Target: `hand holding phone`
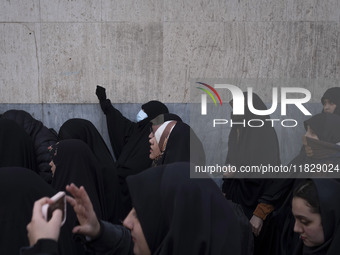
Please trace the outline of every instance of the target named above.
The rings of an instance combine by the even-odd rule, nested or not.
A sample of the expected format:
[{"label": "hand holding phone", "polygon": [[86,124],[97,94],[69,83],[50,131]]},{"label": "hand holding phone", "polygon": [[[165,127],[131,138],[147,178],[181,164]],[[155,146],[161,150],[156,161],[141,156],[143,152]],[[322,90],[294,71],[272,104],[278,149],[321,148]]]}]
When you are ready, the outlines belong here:
[{"label": "hand holding phone", "polygon": [[[32,214],[32,218],[27,227],[27,233],[30,245],[31,246],[35,245],[40,239],[51,239],[57,242],[60,233],[61,221],[63,220],[63,216],[64,210],[60,211],[58,210],[54,212],[52,218],[47,222],[47,211],[48,203],[51,203],[51,198],[44,197],[34,202]],[[44,212],[43,214],[42,206],[45,206]]]},{"label": "hand holding phone", "polygon": [[53,212],[54,210],[59,209],[62,211],[62,219],[61,226],[65,223],[66,219],[66,196],[65,192],[61,191],[60,191],[52,197],[50,199],[54,202],[50,204],[44,204],[42,207],[42,213],[45,220],[48,221],[52,218]]}]

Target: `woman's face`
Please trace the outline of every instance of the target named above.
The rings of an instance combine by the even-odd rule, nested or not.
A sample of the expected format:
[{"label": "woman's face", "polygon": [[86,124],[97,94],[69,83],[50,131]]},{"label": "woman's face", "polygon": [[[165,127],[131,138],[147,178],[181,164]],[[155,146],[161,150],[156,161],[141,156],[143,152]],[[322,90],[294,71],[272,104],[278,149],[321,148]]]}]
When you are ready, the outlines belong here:
[{"label": "woman's face", "polygon": [[52,159],[51,162],[49,164],[51,167],[52,175],[53,177],[56,170],[56,166],[53,161]]},{"label": "woman's face", "polygon": [[150,159],[154,160],[155,159],[159,156],[161,155],[161,150],[160,152],[159,146],[157,142],[155,137],[154,132],[152,129],[149,136],[150,150],[150,156],[149,154]]},{"label": "woman's face", "polygon": [[335,104],[328,99],[325,99],[323,102],[323,111],[327,113],[334,113],[334,112],[336,108],[336,104]]},{"label": "woman's face", "polygon": [[314,131],[309,127],[311,126],[307,125],[307,130],[305,134],[305,136],[313,139],[319,140],[319,139],[316,133],[314,133]]},{"label": "woman's face", "polygon": [[137,216],[137,214],[135,208],[133,208],[127,216],[123,222],[123,225],[131,231],[131,236],[134,243],[133,251],[135,255],[150,255],[151,253],[146,240],[139,220]]},{"label": "woman's face", "polygon": [[295,218],[294,232],[298,233],[305,246],[310,247],[318,246],[324,243],[324,234],[323,227],[321,221],[321,215],[318,213],[313,213],[309,204],[307,201],[299,197],[294,197],[292,203],[292,212]]}]

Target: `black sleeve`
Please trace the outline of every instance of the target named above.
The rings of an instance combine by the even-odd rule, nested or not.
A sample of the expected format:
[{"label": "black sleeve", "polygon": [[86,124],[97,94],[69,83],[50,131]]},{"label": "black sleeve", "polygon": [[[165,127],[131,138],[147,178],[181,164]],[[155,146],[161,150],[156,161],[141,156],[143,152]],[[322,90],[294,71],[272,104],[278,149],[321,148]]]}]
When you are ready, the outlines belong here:
[{"label": "black sleeve", "polygon": [[116,159],[118,159],[121,153],[124,146],[127,142],[129,138],[134,131],[137,127],[137,124],[124,117],[121,112],[114,108],[110,100],[106,99],[107,100],[100,100],[100,104],[103,111],[106,116],[108,132],[109,133],[110,141]]},{"label": "black sleeve", "polygon": [[86,248],[100,254],[107,255],[115,254],[126,255],[133,255],[133,243],[131,238],[130,231],[124,227],[120,225],[114,225],[110,223],[104,221],[100,221],[101,227],[101,232],[98,238],[92,241],[86,243]]},{"label": "black sleeve", "polygon": [[288,197],[288,195],[292,188],[294,183],[294,179],[290,179],[286,178],[288,179],[278,179],[268,180],[269,182],[263,194],[259,200],[259,203],[262,203],[269,204],[273,205],[276,210],[280,208]]},{"label": "black sleeve", "polygon": [[22,255],[58,255],[58,246],[57,242],[51,239],[39,239],[37,243],[34,246],[30,247],[25,247],[21,248],[20,253]]},{"label": "black sleeve", "polygon": [[24,121],[24,126],[27,133],[28,131],[34,143],[36,158],[39,170],[39,175],[43,177],[49,184],[52,180],[52,175],[51,168],[49,165],[51,158],[48,150],[48,146],[56,144],[58,138],[57,137],[54,132],[49,129],[45,126],[44,126],[42,122],[38,120],[33,118],[30,114],[26,113]]}]

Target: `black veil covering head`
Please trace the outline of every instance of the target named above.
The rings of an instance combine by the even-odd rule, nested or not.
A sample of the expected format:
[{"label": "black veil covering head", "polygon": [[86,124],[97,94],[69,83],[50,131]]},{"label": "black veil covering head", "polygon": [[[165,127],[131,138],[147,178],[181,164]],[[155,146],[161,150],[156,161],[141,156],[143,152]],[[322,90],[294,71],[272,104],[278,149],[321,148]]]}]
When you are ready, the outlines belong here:
[{"label": "black veil covering head", "polygon": [[111,164],[114,162],[111,154],[105,142],[95,126],[89,120],[77,118],[73,118],[68,120],[60,127],[58,135],[60,140],[71,139],[79,139],[83,141],[87,144],[94,154],[98,160],[101,159],[106,164]]},{"label": "black veil covering head", "polygon": [[[303,136],[303,142],[304,146],[300,153],[288,164],[293,165],[298,165],[312,163],[321,163],[340,164],[340,144],[339,146],[340,138],[340,116],[335,114],[325,113],[319,113],[304,122],[305,128],[307,131],[307,126],[309,126],[319,138],[319,140],[313,139],[309,137]],[[308,151],[308,154],[305,152]]]},{"label": "black veil covering head", "polygon": [[93,153],[97,160],[102,172],[104,185],[104,190],[106,198],[106,202],[108,215],[108,221],[116,224],[120,223],[119,220],[126,216],[119,213],[121,205],[120,200],[120,194],[119,183],[116,168],[114,165],[114,160],[105,142],[100,134],[94,125],[88,120],[75,118],[66,121],[60,128],[59,132],[59,136],[60,140],[71,139],[77,139],[81,140],[87,144]]},{"label": "black veil covering head", "polygon": [[[26,227],[31,220],[33,207],[35,201],[45,196],[50,197],[58,192],[48,184],[37,174],[26,168],[12,167],[0,168],[0,225],[0,254],[19,254],[20,248],[22,247],[29,246]],[[71,234],[72,229],[64,225],[61,229],[58,245],[59,247],[59,254],[75,254],[74,245],[72,241]]]},{"label": "black veil covering head", "polygon": [[325,242],[319,246],[315,247],[304,247],[302,241],[300,240],[297,250],[295,251],[295,255],[336,255],[340,254],[340,190],[340,182],[330,179],[313,179],[317,189],[320,206],[321,222],[323,227]]},{"label": "black veil covering head", "polygon": [[172,121],[170,120],[178,121],[182,122],[182,120],[178,115],[171,113],[166,113],[158,115],[150,121],[154,125],[160,125],[167,121]]},{"label": "black veil covering head", "polygon": [[331,114],[329,113],[319,113],[304,122],[305,129],[307,130],[307,126],[309,125],[313,131],[318,135],[319,140],[330,143],[335,144],[339,142],[340,142],[340,116]]},{"label": "black veil covering head", "polygon": [[142,105],[142,107],[141,107],[148,116],[148,119],[151,120],[153,119],[160,114],[169,113],[169,111],[166,105],[165,105],[161,102],[156,100],[152,100]]},{"label": "black veil covering head", "polygon": [[196,165],[203,166],[205,165],[205,154],[203,146],[200,140],[193,130],[190,126],[183,122],[177,122],[177,123],[170,134],[169,138],[164,155],[163,159],[163,164],[167,164],[177,162],[190,162]]},{"label": "black veil covering head", "polygon": [[0,118],[0,139],[1,143],[0,150],[0,167],[10,167],[14,166],[27,168],[37,172],[37,166],[36,159],[34,151],[34,145],[32,140],[30,136],[26,133],[24,129],[18,125],[18,124],[11,120]]},{"label": "black veil covering head", "polygon": [[[69,139],[58,142],[52,150],[54,153],[52,160],[56,166],[56,170],[52,182],[52,187],[57,190],[65,190],[66,185],[73,183],[78,186],[84,186],[92,202],[95,211],[98,218],[105,220],[107,220],[107,212],[103,181],[102,173],[97,160],[88,146],[83,141],[76,139]],[[69,221],[71,225],[76,221],[76,215],[75,215],[72,208],[68,204],[68,210],[74,213],[68,214]]]},{"label": "black veil covering head", "polygon": [[190,162],[197,165],[205,165],[205,154],[203,146],[200,140],[196,134],[190,126],[182,121],[182,119],[175,114],[169,113],[159,115],[151,121],[155,125],[160,125],[167,121],[171,121],[172,120],[177,121],[170,134],[167,143],[166,148],[161,158],[157,164],[167,164],[177,162]]},{"label": "black veil covering head", "polygon": [[336,105],[336,107],[334,113],[335,114],[340,115],[340,87],[334,87],[327,89],[325,93],[324,94],[321,99],[321,103],[324,104],[324,100],[327,99],[329,100]]},{"label": "black veil covering head", "polygon": [[241,249],[240,228],[230,204],[223,196],[216,184],[210,178],[204,179],[190,179],[190,164],[187,162],[181,162],[152,168],[137,175],[128,177],[127,181],[131,195],[133,204],[142,227],[147,242],[152,254],[172,255],[179,254],[208,254],[212,255],[219,254],[240,254]]}]

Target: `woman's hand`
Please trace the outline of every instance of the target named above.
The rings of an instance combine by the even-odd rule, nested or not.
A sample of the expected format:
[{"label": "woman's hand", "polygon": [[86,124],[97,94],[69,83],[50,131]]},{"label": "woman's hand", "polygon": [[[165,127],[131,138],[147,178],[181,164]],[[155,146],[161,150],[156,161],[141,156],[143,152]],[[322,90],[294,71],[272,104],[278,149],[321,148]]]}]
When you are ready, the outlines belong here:
[{"label": "woman's hand", "polygon": [[42,210],[42,206],[47,203],[52,203],[53,201],[46,197],[39,199],[34,204],[31,222],[27,225],[28,237],[30,246],[34,246],[39,239],[50,239],[58,241],[60,230],[62,218],[62,212],[59,208],[53,212],[52,217],[50,221],[46,221],[43,217]]},{"label": "woman's hand", "polygon": [[263,220],[260,218],[254,215],[253,215],[250,221],[250,222],[252,229],[252,231],[256,237],[257,236],[259,235],[263,225]]},{"label": "woman's hand", "polygon": [[67,196],[66,198],[73,208],[77,216],[80,225],[74,227],[72,231],[73,233],[77,233],[82,234],[91,238],[91,239],[95,239],[99,235],[100,231],[100,224],[94,211],[93,206],[89,197],[86,191],[82,185],[79,189],[76,185],[72,184],[66,186],[66,190],[72,194],[74,198]]}]

